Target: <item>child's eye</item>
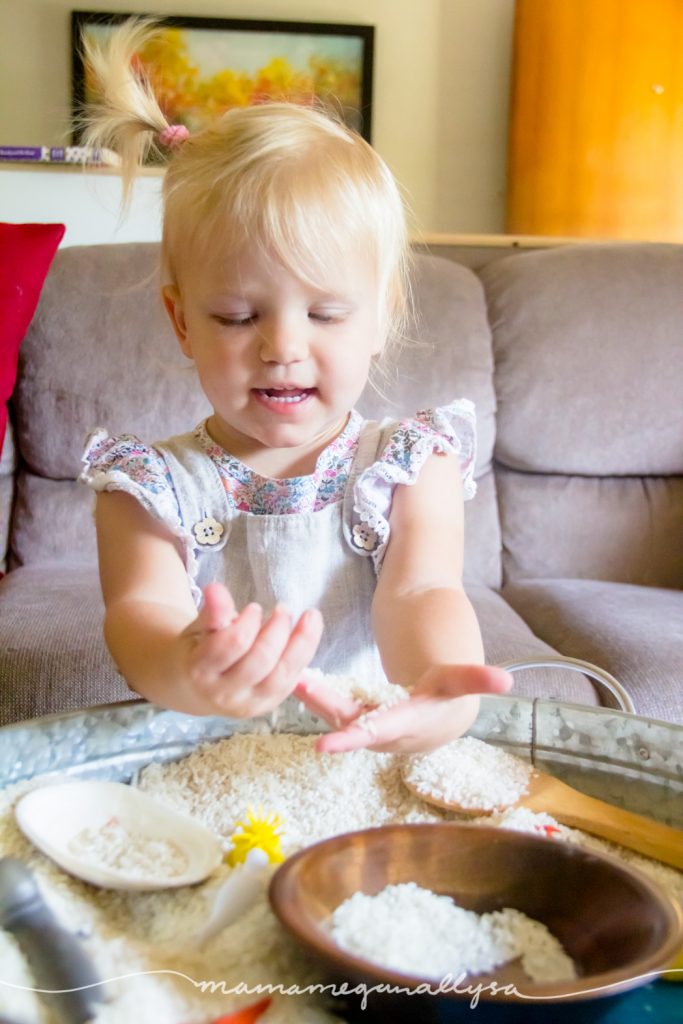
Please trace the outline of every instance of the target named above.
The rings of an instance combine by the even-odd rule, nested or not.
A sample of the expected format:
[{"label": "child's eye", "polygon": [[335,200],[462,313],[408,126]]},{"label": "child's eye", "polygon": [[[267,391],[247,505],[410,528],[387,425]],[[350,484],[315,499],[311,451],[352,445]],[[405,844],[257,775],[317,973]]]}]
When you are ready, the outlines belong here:
[{"label": "child's eye", "polygon": [[336,323],[341,322],[344,318],[344,314],[340,311],[336,312],[318,311],[309,312],[309,318],[317,322],[324,323]]},{"label": "child's eye", "polygon": [[256,314],[247,314],[243,315],[238,315],[230,317],[222,315],[216,315],[215,318],[218,323],[224,326],[232,326],[237,327],[246,326],[254,322],[256,318]]}]

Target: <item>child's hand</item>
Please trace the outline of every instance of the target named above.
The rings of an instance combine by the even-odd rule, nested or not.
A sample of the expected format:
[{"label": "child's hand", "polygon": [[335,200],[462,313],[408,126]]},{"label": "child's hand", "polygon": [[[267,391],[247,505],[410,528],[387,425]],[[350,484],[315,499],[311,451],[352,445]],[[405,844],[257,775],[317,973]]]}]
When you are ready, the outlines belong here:
[{"label": "child's hand", "polygon": [[338,730],[322,736],[316,743],[316,751],[323,753],[336,753],[361,748],[390,752],[419,752],[431,750],[458,737],[472,725],[478,711],[478,701],[472,694],[503,694],[512,687],[512,676],[500,668],[478,665],[446,665],[432,667],[421,677],[408,699],[372,714],[367,727],[357,721],[359,717],[371,710],[350,698],[338,695],[332,688],[319,683],[299,682],[294,693],[314,713],[324,718]]},{"label": "child's hand", "polygon": [[196,714],[211,714],[247,717],[265,714],[272,710],[288,696],[315,654],[322,632],[322,617],[316,609],[307,610],[293,626],[291,614],[284,606],[277,605],[264,623],[262,606],[250,603],[238,614],[229,591],[222,584],[214,583],[204,588],[204,603],[197,617],[180,635],[180,644],[183,675],[191,692],[191,701],[196,707]]}]

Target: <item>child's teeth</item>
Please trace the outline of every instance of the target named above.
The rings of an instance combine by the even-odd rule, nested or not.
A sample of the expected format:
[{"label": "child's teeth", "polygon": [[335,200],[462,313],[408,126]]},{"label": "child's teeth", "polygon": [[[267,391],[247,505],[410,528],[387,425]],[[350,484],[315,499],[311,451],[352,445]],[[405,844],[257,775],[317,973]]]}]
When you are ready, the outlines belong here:
[{"label": "child's teeth", "polygon": [[271,391],[266,391],[265,394],[270,400],[282,403],[296,403],[301,401],[307,396],[307,391],[295,392],[291,394],[284,392],[280,394],[275,394]]}]

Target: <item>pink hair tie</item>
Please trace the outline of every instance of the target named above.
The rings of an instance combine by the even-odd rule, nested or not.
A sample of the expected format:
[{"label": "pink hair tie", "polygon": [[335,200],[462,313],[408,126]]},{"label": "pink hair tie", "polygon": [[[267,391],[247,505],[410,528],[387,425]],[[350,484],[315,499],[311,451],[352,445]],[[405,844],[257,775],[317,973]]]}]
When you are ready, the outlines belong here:
[{"label": "pink hair tie", "polygon": [[167,127],[159,133],[158,137],[161,144],[169,148],[175,148],[187,139],[190,134],[188,128],[181,124],[175,124]]}]

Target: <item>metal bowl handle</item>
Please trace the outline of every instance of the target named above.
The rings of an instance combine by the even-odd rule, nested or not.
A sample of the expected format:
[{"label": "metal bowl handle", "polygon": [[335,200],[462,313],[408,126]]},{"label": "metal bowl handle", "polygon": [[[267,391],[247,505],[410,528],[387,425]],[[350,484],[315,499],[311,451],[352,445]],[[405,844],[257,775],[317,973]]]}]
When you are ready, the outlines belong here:
[{"label": "metal bowl handle", "polygon": [[531,658],[524,660],[513,659],[499,664],[500,667],[512,673],[526,669],[545,668],[562,668],[580,673],[591,678],[594,682],[599,693],[604,706],[613,708],[630,713],[636,712],[634,703],[628,692],[618,680],[606,671],[588,661],[561,656],[548,656],[541,659]]}]

